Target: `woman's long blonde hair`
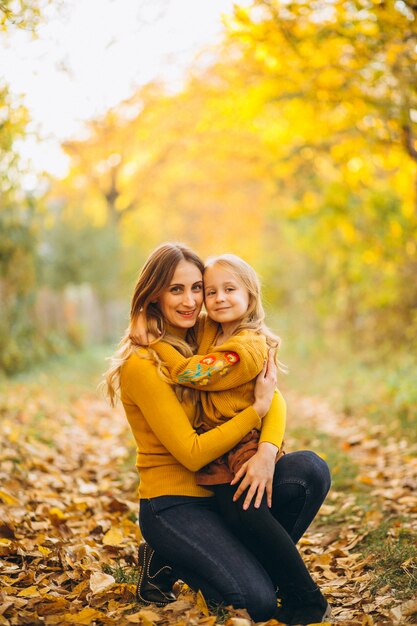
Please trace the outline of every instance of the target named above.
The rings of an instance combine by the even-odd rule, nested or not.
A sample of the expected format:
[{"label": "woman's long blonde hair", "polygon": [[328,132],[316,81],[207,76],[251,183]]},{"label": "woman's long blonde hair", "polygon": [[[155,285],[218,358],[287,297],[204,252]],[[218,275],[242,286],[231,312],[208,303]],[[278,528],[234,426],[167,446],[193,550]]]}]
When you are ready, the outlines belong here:
[{"label": "woman's long blonde hair", "polygon": [[[247,311],[233,334],[236,334],[241,331],[247,329],[253,330],[265,336],[268,347],[272,349],[277,353],[281,343],[281,339],[269,329],[265,323],[265,312],[262,304],[260,279],[255,271],[248,263],[238,256],[233,254],[224,254],[222,255],[210,257],[205,264],[205,269],[217,265],[223,268],[229,272],[247,289],[249,296],[249,303]],[[279,362],[276,357],[278,366],[281,371],[286,371],[285,365]]]},{"label": "woman's long blonde hair", "polygon": [[[136,333],[137,323],[140,313],[146,319],[148,331],[155,336],[171,344],[185,356],[192,356],[195,345],[195,335],[192,328],[188,331],[186,341],[167,332],[164,318],[158,304],[157,300],[160,295],[170,284],[178,264],[183,260],[194,264],[203,274],[204,265],[201,259],[188,247],[180,243],[166,243],[161,245],[152,252],[142,269],[135,287],[131,304],[129,326],[115,353],[110,359],[110,367],[104,375],[106,392],[112,406],[116,405],[120,386],[120,377],[121,367],[140,345]],[[154,351],[149,348],[145,357],[152,358],[157,363],[158,369],[163,378],[171,382],[162,370],[160,360]],[[182,388],[178,392],[183,398],[187,390]]]}]

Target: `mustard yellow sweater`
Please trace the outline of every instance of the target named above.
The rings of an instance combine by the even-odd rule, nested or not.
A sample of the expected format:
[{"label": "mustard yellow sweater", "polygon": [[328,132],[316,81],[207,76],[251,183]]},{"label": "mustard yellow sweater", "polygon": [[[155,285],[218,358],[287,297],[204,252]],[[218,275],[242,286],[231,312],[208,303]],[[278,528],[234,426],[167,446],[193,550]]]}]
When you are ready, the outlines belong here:
[{"label": "mustard yellow sweater", "polygon": [[[186,495],[199,497],[211,495],[210,491],[197,485],[194,472],[231,449],[252,429],[260,427],[261,421],[255,410],[250,406],[228,421],[201,435],[197,434],[192,425],[195,420],[196,407],[190,402],[180,403],[172,387],[160,377],[156,365],[149,357],[147,348],[141,348],[134,353],[121,368],[121,399],[138,448],[137,459],[137,466],[140,476],[139,494],[141,498],[150,498],[165,495]],[[282,423],[285,418],[285,404],[280,394],[275,394],[269,413],[262,421],[261,441],[270,441],[279,447],[282,441]],[[225,376],[218,373],[217,380],[223,380]],[[241,361],[237,361],[236,368],[240,365]]]}]

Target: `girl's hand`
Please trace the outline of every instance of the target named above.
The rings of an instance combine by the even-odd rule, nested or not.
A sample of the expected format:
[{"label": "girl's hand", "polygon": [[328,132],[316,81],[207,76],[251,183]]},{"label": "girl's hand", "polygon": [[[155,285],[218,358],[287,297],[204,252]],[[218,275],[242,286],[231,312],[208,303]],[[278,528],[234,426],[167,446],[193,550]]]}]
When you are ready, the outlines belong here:
[{"label": "girl's hand", "polygon": [[269,409],[271,404],[277,381],[277,368],[274,357],[274,351],[270,349],[267,361],[266,361],[262,370],[256,380],[254,391],[255,399],[253,407],[262,419],[265,416]]},{"label": "girl's hand", "polygon": [[138,317],[135,328],[135,338],[137,342],[141,345],[148,345],[158,338],[148,331],[146,319],[145,315],[141,311]]},{"label": "girl's hand", "polygon": [[237,501],[247,488],[248,490],[243,505],[243,509],[247,510],[256,493],[254,507],[259,509],[264,493],[266,493],[268,507],[272,507],[272,484],[275,468],[275,460],[278,449],[274,444],[267,442],[263,442],[259,444],[258,450],[254,456],[245,463],[244,463],[231,482],[231,486],[241,481],[234,495],[233,501]]}]

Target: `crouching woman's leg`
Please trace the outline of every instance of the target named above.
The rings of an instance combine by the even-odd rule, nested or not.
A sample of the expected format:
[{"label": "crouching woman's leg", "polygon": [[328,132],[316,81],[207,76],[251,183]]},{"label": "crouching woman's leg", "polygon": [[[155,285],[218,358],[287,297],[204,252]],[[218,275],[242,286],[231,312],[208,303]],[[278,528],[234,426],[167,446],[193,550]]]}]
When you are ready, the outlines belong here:
[{"label": "crouching woman's leg", "polygon": [[300,539],[317,514],[330,488],[331,482],[330,472],[327,463],[315,453],[310,451],[297,451],[285,455],[279,460],[276,466],[273,482],[272,513],[287,531],[295,543]]},{"label": "crouching woman's leg", "polygon": [[142,533],[147,542],[175,569],[176,574],[192,588],[201,590],[206,600],[239,608],[246,608],[254,621],[265,621],[272,617],[276,609],[276,599],[274,586],[269,576],[254,556],[233,534],[226,526],[218,514],[214,498],[200,498],[184,496],[163,496],[147,500],[141,500],[140,509],[140,525]]}]

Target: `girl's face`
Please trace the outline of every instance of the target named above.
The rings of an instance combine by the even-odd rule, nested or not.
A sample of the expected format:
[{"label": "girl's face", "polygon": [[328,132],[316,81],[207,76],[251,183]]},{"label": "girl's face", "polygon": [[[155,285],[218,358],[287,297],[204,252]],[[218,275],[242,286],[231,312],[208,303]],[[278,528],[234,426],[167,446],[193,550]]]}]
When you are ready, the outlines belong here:
[{"label": "girl's face", "polygon": [[214,264],[205,270],[204,277],[205,304],[209,317],[215,321],[221,324],[224,330],[224,325],[238,323],[245,315],[249,306],[249,293],[245,286],[237,279],[235,275],[218,264]]},{"label": "girl's face", "polygon": [[201,310],[203,299],[203,278],[201,273],[197,266],[190,262],[182,259],[178,264],[170,284],[163,290],[158,299],[160,309],[166,321],[176,327],[187,329],[193,327]]}]

